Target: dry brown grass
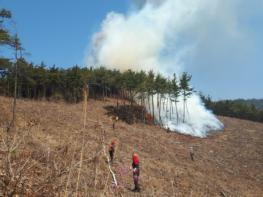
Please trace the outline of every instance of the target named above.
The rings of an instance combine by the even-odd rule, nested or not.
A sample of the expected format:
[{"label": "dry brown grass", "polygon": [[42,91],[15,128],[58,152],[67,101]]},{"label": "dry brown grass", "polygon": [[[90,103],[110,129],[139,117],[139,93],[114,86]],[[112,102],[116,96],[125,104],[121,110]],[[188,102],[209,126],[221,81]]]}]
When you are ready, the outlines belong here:
[{"label": "dry brown grass", "polygon": [[[5,152],[4,142],[6,138],[5,131],[6,122],[10,120],[11,102],[9,98],[0,97],[0,126],[1,130],[0,155],[0,187],[2,194],[16,186],[16,192],[22,196],[74,196],[76,192],[76,184],[78,180],[78,172],[80,172],[78,191],[78,196],[203,196],[234,196],[261,197],[263,192],[263,124],[230,118],[220,117],[225,125],[225,131],[212,135],[205,139],[196,138],[175,133],[168,133],[158,127],[141,124],[128,125],[120,120],[116,125],[116,129],[112,130],[112,120],[106,114],[105,106],[114,104],[114,100],[102,101],[89,100],[87,108],[87,121],[85,130],[82,136],[83,124],[83,104],[67,104],[62,102],[56,103],[41,101],[18,100],[17,117],[17,132],[10,134],[10,141],[18,145],[15,151]],[[117,188],[113,186],[107,163],[103,151],[101,130],[97,122],[98,120],[102,122],[105,129],[105,142],[109,142],[115,137],[118,142],[118,148],[112,168],[115,173],[119,185]],[[140,194],[136,194],[130,191],[133,186],[132,175],[129,169],[131,162],[131,155],[133,151],[137,152],[140,158],[141,166],[141,175],[140,179],[142,190]],[[5,163],[8,154],[12,165],[13,174],[21,173],[20,177],[14,176],[13,180],[9,180]],[[189,156],[190,147],[194,147],[194,162]],[[81,169],[80,167],[81,149],[83,152]]]}]

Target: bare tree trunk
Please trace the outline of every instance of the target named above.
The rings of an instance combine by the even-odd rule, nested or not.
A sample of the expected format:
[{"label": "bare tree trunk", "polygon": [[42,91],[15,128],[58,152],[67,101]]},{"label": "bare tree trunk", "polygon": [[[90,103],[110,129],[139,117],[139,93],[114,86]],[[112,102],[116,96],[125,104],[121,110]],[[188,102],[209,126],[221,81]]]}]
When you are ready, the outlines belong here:
[{"label": "bare tree trunk", "polygon": [[158,103],[158,111],[159,115],[158,113],[159,117],[159,121],[161,125],[161,97],[159,94]]},{"label": "bare tree trunk", "polygon": [[103,86],[103,101],[105,101],[105,92],[104,83]]},{"label": "bare tree trunk", "polygon": [[12,115],[12,119],[8,128],[7,127],[7,131],[11,131],[9,130],[14,127],[16,118],[16,108],[17,92],[17,78],[18,74],[16,73],[18,73],[17,69],[18,59],[18,50],[19,48],[18,44],[17,37],[16,35],[15,46],[15,79],[14,94],[13,104]]},{"label": "bare tree trunk", "polygon": [[164,100],[162,104],[163,104],[163,110],[165,110],[165,102],[166,98],[164,98]]},{"label": "bare tree trunk", "polygon": [[118,109],[119,105],[118,98],[119,100],[119,96],[117,96],[117,111]]},{"label": "bare tree trunk", "polygon": [[173,101],[171,101],[171,105],[172,109],[171,108],[172,114],[174,114],[173,103]]},{"label": "bare tree trunk", "polygon": [[154,99],[153,98],[154,94],[152,94],[152,111],[153,121],[155,125],[155,120],[154,107]]},{"label": "bare tree trunk", "polygon": [[150,100],[150,95],[149,94],[147,95],[148,105],[149,112],[151,115],[151,111]]},{"label": "bare tree trunk", "polygon": [[189,118],[189,112],[187,104],[187,97],[185,101],[186,114],[185,119],[187,119],[187,115]]},{"label": "bare tree trunk", "polygon": [[159,119],[159,123],[161,126],[161,97],[162,96],[158,95],[159,99],[158,97],[158,105]]},{"label": "bare tree trunk", "polygon": [[145,98],[143,95],[142,102],[142,106],[141,104],[142,108],[141,114],[142,112],[141,116],[142,114],[142,120],[144,124],[145,122],[145,120],[144,111],[146,107]]},{"label": "bare tree trunk", "polygon": [[172,104],[173,104],[171,100],[172,99],[169,99],[170,107],[170,111],[169,109],[170,113],[170,121],[172,118]]},{"label": "bare tree trunk", "polygon": [[166,118],[168,118],[168,113],[167,115],[168,111],[168,99],[167,97],[165,103],[167,104],[165,105],[166,109]]},{"label": "bare tree trunk", "polygon": [[106,99],[108,97],[108,93],[107,86],[105,90],[106,95]]},{"label": "bare tree trunk", "polygon": [[185,100],[186,102],[185,93],[184,95],[184,105],[183,118],[183,124],[185,121]]},{"label": "bare tree trunk", "polygon": [[177,100],[175,103],[176,114],[177,120],[177,125],[179,122],[179,118],[177,104]]},{"label": "bare tree trunk", "polygon": [[43,91],[43,95],[45,101],[46,99],[46,86],[44,84]]},{"label": "bare tree trunk", "polygon": [[10,84],[8,79],[8,89],[7,94],[8,92],[7,96],[11,95],[10,94]]}]

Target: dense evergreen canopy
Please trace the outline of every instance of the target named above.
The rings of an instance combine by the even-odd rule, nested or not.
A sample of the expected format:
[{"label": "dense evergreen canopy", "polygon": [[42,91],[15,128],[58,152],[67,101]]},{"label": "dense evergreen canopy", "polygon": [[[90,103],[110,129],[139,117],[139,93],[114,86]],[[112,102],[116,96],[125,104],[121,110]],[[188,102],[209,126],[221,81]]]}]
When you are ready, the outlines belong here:
[{"label": "dense evergreen canopy", "polygon": [[[137,72],[130,70],[128,70],[122,73],[120,71],[107,69],[103,67],[80,67],[77,65],[66,69],[54,66],[49,67],[42,63],[39,65],[34,65],[33,63],[29,63],[23,58],[19,58],[17,62],[18,68],[18,88],[17,92],[19,97],[32,98],[37,99],[44,98],[48,99],[57,98],[63,98],[70,102],[77,102],[82,100],[82,90],[85,85],[91,84],[96,84],[102,91],[102,96],[116,96],[128,99],[133,102],[136,96],[151,95],[158,94],[162,95],[166,93],[173,92],[176,85],[178,91],[172,95],[179,96],[179,91],[180,89],[175,80],[171,81],[160,74],[155,75],[152,71],[147,72],[143,71]],[[14,82],[14,68],[9,60],[1,58],[1,68],[5,68],[5,71],[1,75],[0,82],[1,86],[1,95],[13,96]]]},{"label": "dense evergreen canopy", "polygon": [[212,110],[215,114],[219,115],[224,116],[234,117],[244,119],[261,122],[263,122],[263,110],[261,109],[257,109],[254,104],[250,104],[248,101],[247,103],[242,100],[236,99],[238,100],[226,100],[216,101],[212,101],[210,97],[201,95],[201,97],[207,108]]}]

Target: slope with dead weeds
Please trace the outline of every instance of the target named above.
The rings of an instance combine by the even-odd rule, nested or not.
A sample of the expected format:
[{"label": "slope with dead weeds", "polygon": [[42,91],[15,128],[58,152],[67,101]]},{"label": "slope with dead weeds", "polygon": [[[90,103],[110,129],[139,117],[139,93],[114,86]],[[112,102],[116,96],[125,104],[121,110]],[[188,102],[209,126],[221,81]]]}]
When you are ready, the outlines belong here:
[{"label": "slope with dead weeds", "polygon": [[[15,193],[25,196],[76,196],[76,185],[79,169],[80,155],[83,147],[83,161],[80,173],[80,184],[78,188],[78,196],[132,196],[136,195],[145,196],[247,196],[260,197],[263,192],[263,124],[223,117],[219,117],[225,125],[225,130],[212,135],[204,139],[196,138],[175,133],[168,133],[157,126],[146,125],[139,123],[130,125],[121,121],[117,122],[115,131],[112,127],[112,120],[107,110],[108,106],[114,105],[115,101],[110,99],[105,102],[101,101],[89,100],[87,110],[87,124],[83,136],[81,135],[83,127],[83,103],[76,104],[54,103],[43,101],[18,100],[17,118],[17,132],[10,134],[10,143],[19,144],[15,151],[9,153],[12,169],[14,174],[18,173],[19,177],[14,176],[12,180],[8,177],[6,163],[6,148],[3,143],[7,137],[4,130],[7,121],[10,120],[11,102],[9,98],[0,97],[0,117],[1,133],[0,176],[4,178],[0,184],[3,193],[16,187]],[[112,183],[112,178],[109,172],[105,157],[102,152],[102,132],[98,122],[102,122],[105,132],[105,142],[110,143],[111,139],[116,138],[118,143],[115,160],[111,168],[116,174],[119,185],[116,189]],[[133,188],[132,176],[129,168],[131,163],[131,155],[134,150],[139,154],[141,166],[141,175],[140,179],[142,190],[140,194],[135,194],[129,190]],[[190,157],[190,146],[194,151],[194,162]],[[84,147],[81,146],[84,137]]]}]

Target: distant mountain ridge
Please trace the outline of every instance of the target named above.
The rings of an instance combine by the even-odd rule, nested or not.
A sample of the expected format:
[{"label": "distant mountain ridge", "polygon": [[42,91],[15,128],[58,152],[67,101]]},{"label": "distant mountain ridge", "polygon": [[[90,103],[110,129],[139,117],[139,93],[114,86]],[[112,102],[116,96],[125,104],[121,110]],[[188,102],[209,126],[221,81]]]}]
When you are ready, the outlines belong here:
[{"label": "distant mountain ridge", "polygon": [[207,97],[200,94],[201,98],[207,108],[213,111],[214,114],[224,116],[232,117],[249,120],[253,121],[262,122],[263,124],[263,99],[240,99],[226,100],[212,101],[211,97],[207,96]]},{"label": "distant mountain ridge", "polygon": [[236,99],[232,101],[237,102],[248,104],[253,105],[258,109],[261,110],[263,110],[263,99]]}]

